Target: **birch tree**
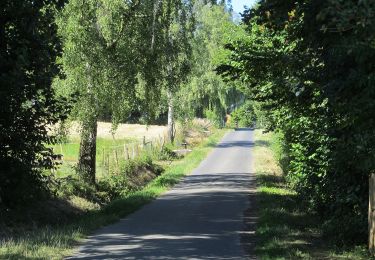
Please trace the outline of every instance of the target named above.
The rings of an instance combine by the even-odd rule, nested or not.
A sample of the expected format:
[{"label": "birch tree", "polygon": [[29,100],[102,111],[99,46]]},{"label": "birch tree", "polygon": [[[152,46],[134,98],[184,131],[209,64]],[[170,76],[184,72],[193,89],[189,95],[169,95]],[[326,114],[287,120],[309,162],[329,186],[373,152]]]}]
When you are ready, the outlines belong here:
[{"label": "birch tree", "polygon": [[190,69],[190,64],[189,59],[191,56],[191,44],[193,25],[193,17],[192,10],[193,3],[188,1],[187,2],[178,0],[170,0],[164,2],[162,12],[163,36],[164,48],[162,53],[163,57],[164,70],[165,76],[165,89],[167,94],[168,110],[168,138],[173,144],[175,136],[175,117],[174,113],[175,109],[175,95],[181,85],[188,76]]},{"label": "birch tree", "polygon": [[84,180],[91,184],[95,184],[95,174],[97,123],[98,116],[104,109],[109,107],[112,113],[112,118],[114,122],[121,118],[130,111],[135,93],[136,78],[138,67],[139,56],[137,52],[139,46],[144,46],[141,42],[144,38],[139,33],[140,20],[143,16],[139,14],[142,9],[141,1],[126,2],[119,0],[71,0],[64,8],[57,21],[59,27],[58,31],[63,43],[63,54],[60,61],[64,74],[63,79],[57,80],[55,85],[63,92],[77,94],[77,99],[73,115],[81,124],[81,139],[77,171]]},{"label": "birch tree", "polygon": [[221,60],[224,60],[229,53],[224,47],[225,43],[230,39],[233,39],[238,34],[242,34],[242,28],[236,25],[232,22],[230,14],[223,5],[214,5],[205,1],[196,1],[194,8],[195,24],[194,37],[191,41],[192,49],[192,55],[191,59],[192,63],[191,70],[187,83],[179,90],[178,97],[180,101],[183,105],[179,107],[178,112],[181,115],[204,117],[208,117],[219,125],[221,125],[227,109],[231,104],[235,104],[243,95],[237,90],[233,82],[225,82],[222,77],[215,72],[215,70]]}]

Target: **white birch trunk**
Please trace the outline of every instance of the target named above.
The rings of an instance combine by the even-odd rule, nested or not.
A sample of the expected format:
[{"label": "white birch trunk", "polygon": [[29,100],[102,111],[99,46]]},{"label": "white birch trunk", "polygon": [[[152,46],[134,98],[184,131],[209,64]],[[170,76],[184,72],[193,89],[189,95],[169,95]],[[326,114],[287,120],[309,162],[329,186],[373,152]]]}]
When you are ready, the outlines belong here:
[{"label": "white birch trunk", "polygon": [[175,136],[174,121],[174,112],[173,99],[173,95],[171,90],[168,90],[167,94],[168,102],[168,138],[171,143],[175,142],[174,141]]}]

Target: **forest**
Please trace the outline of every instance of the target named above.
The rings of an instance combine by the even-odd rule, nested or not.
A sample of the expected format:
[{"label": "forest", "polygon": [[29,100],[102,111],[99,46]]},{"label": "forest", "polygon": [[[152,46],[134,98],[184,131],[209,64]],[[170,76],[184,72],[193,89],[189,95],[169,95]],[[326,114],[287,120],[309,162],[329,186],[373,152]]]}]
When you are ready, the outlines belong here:
[{"label": "forest", "polygon": [[[375,2],[371,0],[261,0],[243,12],[240,19],[236,17],[230,1],[188,0],[56,0],[51,1],[5,0],[1,2],[0,33],[0,259],[51,259],[65,257],[77,241],[99,227],[117,220],[158,196],[187,173],[183,169],[194,169],[229,128],[252,127],[274,136],[278,145],[274,158],[281,170],[284,183],[296,196],[306,212],[321,222],[322,239],[339,250],[365,249],[364,259],[375,255],[375,101]],[[115,133],[127,124],[143,125],[146,130],[132,139],[127,136],[115,137]],[[113,138],[105,139],[100,133],[105,121]],[[150,138],[146,133],[156,125],[165,127]],[[187,146],[193,150],[189,156],[178,154]],[[73,125],[77,126],[77,138],[68,133]],[[73,204],[82,212],[62,206]],[[22,235],[25,231],[31,233],[26,240]],[[187,164],[180,167],[179,160]]]}]

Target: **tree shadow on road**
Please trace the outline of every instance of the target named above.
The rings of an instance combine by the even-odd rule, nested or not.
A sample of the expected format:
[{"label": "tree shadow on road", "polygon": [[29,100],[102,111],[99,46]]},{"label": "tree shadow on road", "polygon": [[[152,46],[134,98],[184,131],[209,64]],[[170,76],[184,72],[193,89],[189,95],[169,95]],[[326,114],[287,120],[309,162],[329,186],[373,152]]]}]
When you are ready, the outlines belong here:
[{"label": "tree shadow on road", "polygon": [[[247,206],[248,189],[255,181],[253,175],[246,173],[225,173],[208,172],[203,174],[194,174],[186,177],[170,191],[128,217],[113,225],[105,227],[87,240],[81,247],[80,253],[69,259],[107,259],[110,255],[110,259],[244,259],[240,249],[243,245],[238,241],[238,237],[244,230],[242,215],[242,209]],[[255,236],[255,229],[250,233]]]}]

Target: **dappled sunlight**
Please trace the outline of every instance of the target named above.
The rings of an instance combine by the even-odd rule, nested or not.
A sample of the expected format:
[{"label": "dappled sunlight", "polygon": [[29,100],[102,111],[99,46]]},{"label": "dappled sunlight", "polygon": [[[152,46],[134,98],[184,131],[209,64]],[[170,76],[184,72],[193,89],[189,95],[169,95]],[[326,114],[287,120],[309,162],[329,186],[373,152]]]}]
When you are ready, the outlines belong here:
[{"label": "dappled sunlight", "polygon": [[[158,234],[149,234],[129,232],[129,234],[108,233],[104,236],[99,235],[92,239],[86,240],[87,245],[83,246],[79,254],[73,257],[67,259],[154,259],[230,259],[242,259],[238,256],[234,256],[231,247],[232,246],[223,244],[222,242],[226,235],[219,232],[209,234],[203,233],[173,232]],[[205,249],[216,245],[218,242],[221,246],[215,251],[205,251]],[[228,237],[234,234],[227,234]]]},{"label": "dappled sunlight", "polygon": [[251,255],[254,247],[255,225],[257,219],[254,213],[253,196],[255,189],[255,179],[251,167],[250,153],[253,143],[245,140],[251,139],[251,131],[242,131],[229,133],[224,140],[209,155],[192,174],[187,176],[171,190],[119,222],[110,226],[104,227],[84,241],[77,254],[69,259],[211,259],[244,259],[245,255]]},{"label": "dappled sunlight", "polygon": [[[103,228],[98,234],[85,240],[85,245],[81,248],[80,253],[73,258],[67,259],[105,259],[110,255],[112,259],[230,259],[242,259],[236,250],[240,247],[240,241],[237,237],[244,235],[243,226],[242,212],[235,209],[244,205],[238,201],[239,197],[248,195],[245,189],[237,191],[228,187],[227,191],[220,192],[215,191],[195,192],[189,196],[178,193],[171,192],[160,198],[153,203],[145,206],[143,210],[135,213],[128,219],[123,219],[120,223]],[[233,211],[221,212],[230,204],[236,204]],[[199,212],[202,205],[209,208],[208,212]],[[160,212],[155,215],[151,214],[157,208]],[[254,235],[255,231],[251,231],[245,235]],[[215,252],[208,249],[215,246]],[[169,207],[173,207],[173,212],[170,211]],[[239,189],[241,182],[237,182]],[[228,244],[228,239],[233,242]],[[126,224],[126,229],[122,228]]]},{"label": "dappled sunlight", "polygon": [[[315,246],[321,243],[320,223],[309,213],[302,202],[298,197],[295,191],[291,190],[287,185],[271,149],[272,143],[270,134],[263,135],[258,129],[255,135],[256,136],[254,154],[255,166],[257,173],[256,177],[258,185],[256,196],[256,200],[260,206],[258,214],[259,218],[257,225],[256,233],[258,240],[256,251],[258,256],[265,259],[286,259],[305,258],[309,259],[315,255],[311,251],[313,245]],[[322,253],[324,248],[320,248]]]}]

